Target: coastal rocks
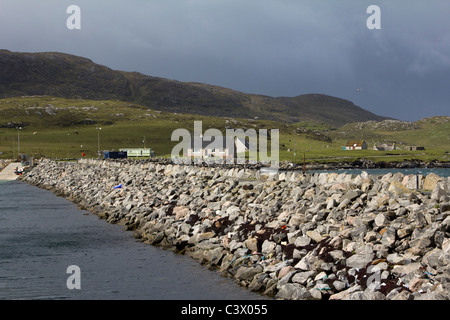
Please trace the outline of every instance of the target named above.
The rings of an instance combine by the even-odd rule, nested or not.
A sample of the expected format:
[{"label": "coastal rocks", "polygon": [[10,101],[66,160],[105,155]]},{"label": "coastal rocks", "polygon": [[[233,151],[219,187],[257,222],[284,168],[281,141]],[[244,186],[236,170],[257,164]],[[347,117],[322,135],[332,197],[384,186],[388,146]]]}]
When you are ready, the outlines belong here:
[{"label": "coastal rocks", "polygon": [[331,173],[305,174],[283,172],[269,177],[259,172],[258,168],[245,167],[195,166],[139,161],[132,162],[85,160],[75,163],[41,160],[39,164],[19,179],[67,198],[111,223],[116,223],[131,231],[137,240],[191,257],[253,291],[279,299],[359,299],[448,299],[450,295],[450,222],[449,179],[438,177],[419,177],[415,175],[392,174],[373,176],[366,173],[355,175]]},{"label": "coastal rocks", "polygon": [[368,264],[373,260],[373,254],[369,253],[370,254],[355,254],[349,257],[346,261],[346,266],[352,268],[357,268],[359,269],[364,267]]},{"label": "coastal rocks", "polygon": [[281,287],[275,296],[275,298],[279,299],[292,300],[307,300],[312,299],[312,296],[310,292],[304,287],[298,284],[294,283],[288,283]]},{"label": "coastal rocks", "polygon": [[443,178],[433,173],[431,173],[427,175],[424,182],[423,189],[426,190],[433,191],[436,186],[438,182],[443,181]]}]

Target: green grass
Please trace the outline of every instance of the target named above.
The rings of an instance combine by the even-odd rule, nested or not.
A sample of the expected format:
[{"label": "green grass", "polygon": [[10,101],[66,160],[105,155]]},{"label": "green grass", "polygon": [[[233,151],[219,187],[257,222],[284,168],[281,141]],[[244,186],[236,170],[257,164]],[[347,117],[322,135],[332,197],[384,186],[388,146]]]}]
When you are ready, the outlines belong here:
[{"label": "green grass", "polygon": [[[448,161],[450,122],[447,118],[432,118],[417,122],[414,129],[402,130],[359,129],[355,126],[349,125],[337,130],[331,130],[326,125],[306,122],[289,124],[266,120],[256,120],[214,117],[170,113],[157,111],[135,104],[113,100],[98,101],[79,99],[66,99],[50,97],[24,97],[16,98],[0,99],[0,153],[0,158],[17,158],[18,144],[18,134],[20,134],[20,152],[36,157],[69,158],[80,158],[82,153],[89,158],[97,157],[98,143],[98,127],[102,128],[100,132],[100,150],[115,150],[126,147],[143,147],[145,138],[145,146],[153,149],[157,156],[167,156],[179,141],[170,141],[172,132],[179,128],[186,128],[193,134],[194,121],[202,121],[204,131],[210,128],[217,128],[224,134],[227,127],[237,129],[280,129],[280,160],[303,162],[303,153],[307,162],[333,162],[352,161],[362,158],[371,159],[375,161],[401,161],[409,159]],[[408,151],[404,150],[384,151],[363,150],[359,151],[343,151],[342,147],[348,139],[366,139],[369,149],[376,143],[395,141],[402,148],[408,145],[422,145],[426,147],[426,151]],[[18,132],[17,125],[22,125],[23,129]]]}]

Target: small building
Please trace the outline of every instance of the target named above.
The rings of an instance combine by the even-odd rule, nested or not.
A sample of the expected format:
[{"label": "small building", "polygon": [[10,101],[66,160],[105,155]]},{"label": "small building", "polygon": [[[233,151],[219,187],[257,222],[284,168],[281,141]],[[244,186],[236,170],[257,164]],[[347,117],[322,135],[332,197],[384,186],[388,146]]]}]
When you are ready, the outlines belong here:
[{"label": "small building", "polygon": [[343,150],[363,150],[367,149],[367,143],[364,141],[366,140],[349,140],[345,146],[343,146]]},{"label": "small building", "polygon": [[104,159],[122,159],[127,158],[127,152],[121,151],[104,151]]},{"label": "small building", "polygon": [[249,142],[245,139],[240,138],[236,138],[235,140],[236,154],[242,154],[249,150]]},{"label": "small building", "polygon": [[[232,148],[228,148],[226,140],[226,135],[221,137],[214,137],[212,141],[207,141],[203,140],[203,137],[197,137],[202,140],[198,147],[194,143],[194,137],[191,138],[190,146],[187,150],[186,156],[189,157],[203,158],[208,157],[215,157],[224,158],[235,157],[239,154],[242,154],[249,150],[249,143],[245,139],[235,138],[234,143]],[[215,147],[215,138],[222,139],[218,141]]]},{"label": "small building", "polygon": [[425,147],[421,146],[413,146],[409,147],[410,152],[411,151],[424,150],[425,150]]},{"label": "small building", "polygon": [[120,150],[121,152],[125,152],[127,153],[127,157],[150,157],[154,156],[154,152],[150,149],[152,148],[121,148]]},{"label": "small building", "polygon": [[221,147],[219,148],[213,147],[213,142],[216,140],[208,141],[203,140],[203,137],[197,137],[201,139],[199,145],[195,145],[195,137],[192,137],[191,139],[189,148],[187,150],[187,156],[190,157],[202,158],[207,157],[215,157],[224,158],[234,156],[234,150],[229,150],[226,145],[226,137],[220,137],[222,140],[218,143]]}]

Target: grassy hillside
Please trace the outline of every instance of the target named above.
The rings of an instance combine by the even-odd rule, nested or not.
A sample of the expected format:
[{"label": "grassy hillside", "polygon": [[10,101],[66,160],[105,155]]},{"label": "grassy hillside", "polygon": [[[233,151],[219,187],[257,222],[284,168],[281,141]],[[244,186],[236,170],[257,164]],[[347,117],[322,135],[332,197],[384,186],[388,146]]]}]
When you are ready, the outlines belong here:
[{"label": "grassy hillside", "polygon": [[[33,97],[0,99],[0,149],[3,153],[0,157],[7,158],[17,154],[17,145],[20,134],[20,151],[34,156],[63,157],[79,157],[83,151],[87,157],[96,157],[98,146],[98,137],[100,133],[100,149],[105,150],[118,149],[124,147],[143,147],[145,142],[145,146],[153,148],[158,155],[169,155],[176,142],[170,141],[172,132],[179,128],[185,128],[193,133],[193,125],[195,120],[203,122],[203,130],[210,128],[216,128],[221,130],[225,133],[226,128],[268,128],[283,128],[283,132],[288,132],[288,126],[268,120],[248,120],[162,112],[131,103],[114,100],[99,101],[79,99],[66,99],[51,97]],[[102,128],[99,134],[97,127]],[[19,132],[18,127],[23,127]]]},{"label": "grassy hillside", "polygon": [[409,146],[423,146],[429,149],[444,149],[450,152],[450,117],[442,116],[426,118],[416,122],[410,122],[394,120],[387,120],[380,122],[376,122],[372,121],[366,122],[349,124],[342,127],[336,132],[336,137],[340,137],[343,139],[366,139],[370,149],[374,144],[385,143],[395,143],[399,149],[405,149]]},{"label": "grassy hillside", "polygon": [[[20,140],[20,152],[36,157],[79,158],[83,152],[89,157],[97,157],[98,141],[100,135],[100,150],[116,150],[127,147],[152,147],[158,156],[168,156],[176,142],[170,141],[172,132],[179,128],[187,128],[192,134],[194,121],[198,120],[203,122],[203,131],[209,128],[216,128],[225,133],[226,128],[243,129],[280,129],[280,160],[285,160],[302,162],[304,152],[307,161],[321,162],[352,161],[359,158],[365,158],[377,161],[397,161],[405,159],[412,159],[448,161],[448,156],[446,152],[450,151],[450,117],[437,117],[429,118],[413,123],[390,121],[357,123],[334,129],[322,123],[312,122],[287,123],[268,120],[204,116],[157,111],[138,104],[115,100],[66,99],[47,96],[32,96],[27,97],[0,99],[0,158],[12,158],[17,156],[19,138]],[[348,139],[366,139],[370,149],[374,143],[395,142],[404,150],[408,145],[422,145],[426,147],[426,151],[413,151],[399,150],[382,152],[370,150],[358,151],[343,151],[342,147]],[[101,131],[96,130],[101,127]]]}]

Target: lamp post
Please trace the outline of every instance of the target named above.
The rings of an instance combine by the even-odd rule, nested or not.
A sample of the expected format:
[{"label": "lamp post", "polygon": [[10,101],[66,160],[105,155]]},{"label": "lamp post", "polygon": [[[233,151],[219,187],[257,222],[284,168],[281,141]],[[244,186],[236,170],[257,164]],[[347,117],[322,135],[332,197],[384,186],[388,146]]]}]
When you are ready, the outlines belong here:
[{"label": "lamp post", "polygon": [[18,131],[17,130],[18,134],[18,156],[20,159],[20,130],[23,128],[21,127],[17,127]]},{"label": "lamp post", "polygon": [[293,152],[294,159],[294,163],[295,165],[296,157],[296,140],[294,137],[294,154]]},{"label": "lamp post", "polygon": [[100,130],[102,129],[101,127],[97,127],[96,129],[98,133],[98,155],[100,158]]}]

